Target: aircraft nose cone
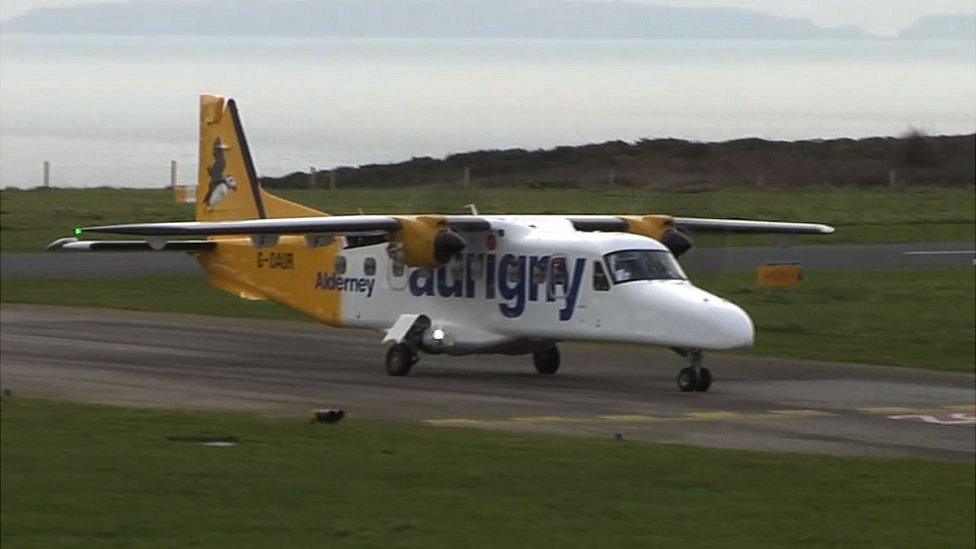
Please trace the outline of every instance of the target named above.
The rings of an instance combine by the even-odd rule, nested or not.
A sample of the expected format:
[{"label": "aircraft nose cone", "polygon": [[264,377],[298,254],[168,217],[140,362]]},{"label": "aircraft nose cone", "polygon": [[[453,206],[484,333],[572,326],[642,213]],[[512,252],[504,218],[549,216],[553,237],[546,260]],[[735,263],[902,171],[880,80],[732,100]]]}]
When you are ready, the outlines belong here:
[{"label": "aircraft nose cone", "polygon": [[751,319],[743,309],[731,303],[724,301],[712,307],[710,323],[716,340],[716,345],[727,349],[751,347],[754,342],[754,325]]},{"label": "aircraft nose cone", "polygon": [[434,241],[434,251],[435,259],[441,263],[445,263],[450,260],[453,256],[463,250],[466,246],[466,242],[460,235],[453,231],[443,230],[436,234]]},{"label": "aircraft nose cone", "polygon": [[750,347],[754,340],[754,328],[752,320],[745,311],[736,305],[686,283],[652,285],[649,294],[649,310],[655,315],[649,324],[663,345],[708,350],[720,350]]}]

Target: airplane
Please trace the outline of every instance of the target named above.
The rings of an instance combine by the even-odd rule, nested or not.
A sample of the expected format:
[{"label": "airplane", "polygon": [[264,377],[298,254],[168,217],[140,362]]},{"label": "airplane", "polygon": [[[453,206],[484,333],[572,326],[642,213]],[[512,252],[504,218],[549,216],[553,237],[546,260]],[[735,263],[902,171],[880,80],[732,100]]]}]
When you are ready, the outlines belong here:
[{"label": "airplane", "polygon": [[[60,252],[169,251],[194,254],[216,288],[245,299],[275,301],[333,327],[370,328],[383,333],[380,343],[388,345],[385,364],[388,375],[407,376],[422,353],[459,356],[474,354],[532,355],[536,371],[546,375],[557,373],[561,360],[557,343],[568,341],[623,342],[670,348],[689,361],[677,374],[680,391],[708,391],[713,374],[702,364],[704,352],[751,347],[754,341],[754,325],[748,314],[733,303],[694,286],[676,259],[693,245],[689,233],[715,232],[805,234],[830,234],[835,229],[821,224],[679,217],[664,215],[502,215],[452,214],[330,215],[270,194],[260,187],[235,100],[206,94],[200,97],[199,173],[195,221],[123,224],[75,228],[74,236],[56,240],[47,249]],[[128,235],[136,240],[80,240],[89,232]]]}]

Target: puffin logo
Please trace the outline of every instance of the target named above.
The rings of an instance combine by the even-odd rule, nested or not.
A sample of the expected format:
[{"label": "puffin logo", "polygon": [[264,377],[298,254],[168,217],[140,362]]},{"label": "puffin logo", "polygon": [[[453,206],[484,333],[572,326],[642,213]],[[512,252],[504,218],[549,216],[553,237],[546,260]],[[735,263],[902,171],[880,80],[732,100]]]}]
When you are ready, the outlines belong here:
[{"label": "puffin logo", "polygon": [[210,178],[208,187],[204,200],[205,204],[211,208],[219,204],[231,191],[235,191],[237,187],[236,181],[232,175],[224,175],[224,171],[226,167],[226,152],[229,148],[221,142],[219,137],[215,139],[213,146],[213,153],[214,163],[207,168]]}]

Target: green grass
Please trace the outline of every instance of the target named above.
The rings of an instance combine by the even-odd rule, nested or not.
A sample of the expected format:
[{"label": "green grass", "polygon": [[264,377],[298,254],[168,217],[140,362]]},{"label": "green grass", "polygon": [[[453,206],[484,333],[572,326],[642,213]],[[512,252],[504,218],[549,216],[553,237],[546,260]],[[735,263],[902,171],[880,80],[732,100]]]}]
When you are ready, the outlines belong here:
[{"label": "green grass", "polygon": [[[367,214],[390,213],[465,212],[464,204],[475,203],[483,213],[666,213],[688,216],[733,217],[823,222],[835,225],[839,229],[833,236],[800,238],[799,243],[966,242],[976,241],[976,193],[973,189],[928,187],[896,190],[841,188],[766,189],[736,188],[694,193],[631,188],[589,189],[540,189],[508,188],[463,190],[419,187],[402,189],[283,190],[283,197],[335,214],[355,214],[360,207]],[[23,191],[0,190],[0,249],[6,252],[39,251],[53,239],[70,235],[73,226],[143,221],[190,220],[193,216],[193,206],[175,204],[168,190],[85,189],[81,190],[56,189]],[[732,244],[768,244],[773,237],[740,237],[727,240]],[[701,244],[725,243],[721,237],[705,237],[698,239]]]},{"label": "green grass", "polygon": [[279,304],[267,301],[251,301],[238,298],[210,286],[205,277],[179,276],[145,276],[147,277],[51,279],[5,278],[0,283],[0,302],[8,302],[150,311],[280,320],[307,320],[305,316]]},{"label": "green grass", "polygon": [[[696,279],[695,283],[743,306],[752,315],[757,327],[757,344],[752,353],[771,356],[894,365],[963,372],[975,372],[976,312],[976,283],[971,269],[937,271],[810,272],[796,292],[757,289],[752,274],[730,274]],[[0,301],[205,314],[291,320],[305,318],[275,303],[243,301],[210,287],[202,277],[137,277],[112,279],[4,279],[0,287]]]},{"label": "green grass", "polygon": [[[3,547],[169,547],[192,546],[253,547],[637,547],[972,547],[974,532],[974,468],[970,464],[775,454],[552,436],[531,436],[349,420],[330,426],[225,413],[142,410],[15,398],[2,401],[0,519]],[[236,439],[238,446],[227,448],[204,447],[193,440]]]}]

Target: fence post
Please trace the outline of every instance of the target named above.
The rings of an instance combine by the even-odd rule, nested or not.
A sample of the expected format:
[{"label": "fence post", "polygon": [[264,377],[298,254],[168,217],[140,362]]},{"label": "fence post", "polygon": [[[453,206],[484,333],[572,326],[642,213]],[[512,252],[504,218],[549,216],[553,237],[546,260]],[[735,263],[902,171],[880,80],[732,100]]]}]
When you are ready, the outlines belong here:
[{"label": "fence post", "polygon": [[175,188],[177,184],[177,177],[178,173],[177,162],[176,160],[170,160],[170,188]]},{"label": "fence post", "polygon": [[50,161],[43,161],[43,187],[48,188],[50,185]]},{"label": "fence post", "polygon": [[334,191],[336,189],[337,177],[336,171],[337,170],[333,169],[329,171],[329,189]]},{"label": "fence post", "polygon": [[462,187],[466,189],[470,187],[470,168],[466,166],[463,170],[462,177]]},{"label": "fence post", "polygon": [[308,188],[315,188],[316,186],[317,173],[316,168],[313,166],[309,168],[309,181]]}]

